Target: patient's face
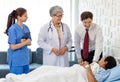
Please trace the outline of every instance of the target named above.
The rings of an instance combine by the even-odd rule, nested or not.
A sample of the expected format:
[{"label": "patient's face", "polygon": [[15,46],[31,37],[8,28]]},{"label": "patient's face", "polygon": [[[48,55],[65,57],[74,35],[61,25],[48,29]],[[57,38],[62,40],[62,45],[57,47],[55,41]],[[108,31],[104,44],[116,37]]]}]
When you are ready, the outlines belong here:
[{"label": "patient's face", "polygon": [[105,57],[101,58],[101,60],[97,63],[101,66],[99,67],[103,67],[104,68],[107,63],[106,64]]}]

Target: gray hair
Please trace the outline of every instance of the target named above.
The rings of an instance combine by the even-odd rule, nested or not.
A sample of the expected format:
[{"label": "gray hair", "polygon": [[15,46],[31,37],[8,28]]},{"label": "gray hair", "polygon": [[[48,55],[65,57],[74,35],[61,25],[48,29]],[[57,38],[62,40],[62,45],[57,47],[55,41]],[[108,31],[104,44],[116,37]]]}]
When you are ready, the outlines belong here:
[{"label": "gray hair", "polygon": [[49,11],[51,17],[52,16],[53,16],[57,14],[58,12],[63,13],[64,12],[62,8],[59,6],[55,6],[51,7]]}]

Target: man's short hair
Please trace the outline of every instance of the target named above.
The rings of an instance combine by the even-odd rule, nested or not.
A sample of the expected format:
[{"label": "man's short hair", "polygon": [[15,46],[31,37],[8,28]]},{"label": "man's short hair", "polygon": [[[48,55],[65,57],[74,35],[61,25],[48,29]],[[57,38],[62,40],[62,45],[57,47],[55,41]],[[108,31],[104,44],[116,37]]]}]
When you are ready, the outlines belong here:
[{"label": "man's short hair", "polygon": [[92,19],[93,19],[93,14],[89,11],[84,11],[81,15],[81,21],[82,21],[89,18]]}]

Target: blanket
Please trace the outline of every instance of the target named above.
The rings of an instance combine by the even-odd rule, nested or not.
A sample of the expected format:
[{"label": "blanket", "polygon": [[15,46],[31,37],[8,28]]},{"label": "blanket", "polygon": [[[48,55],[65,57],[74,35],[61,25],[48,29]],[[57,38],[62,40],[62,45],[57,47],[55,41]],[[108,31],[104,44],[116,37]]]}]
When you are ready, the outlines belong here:
[{"label": "blanket", "polygon": [[[38,68],[27,74],[18,75],[12,74],[11,73],[6,76],[6,82],[88,82],[87,76],[86,69],[78,64],[76,64],[70,67],[64,67],[48,66],[42,66]],[[97,71],[98,67],[97,63],[96,65],[95,63],[92,67],[91,65],[93,73],[95,73]]]}]

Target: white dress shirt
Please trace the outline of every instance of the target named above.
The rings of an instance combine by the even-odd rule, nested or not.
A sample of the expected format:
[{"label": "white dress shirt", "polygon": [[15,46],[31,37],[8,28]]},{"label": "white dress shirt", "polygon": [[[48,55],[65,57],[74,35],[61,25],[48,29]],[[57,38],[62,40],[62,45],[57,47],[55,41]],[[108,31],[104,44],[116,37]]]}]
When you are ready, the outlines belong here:
[{"label": "white dress shirt", "polygon": [[[92,23],[90,27],[88,32],[89,34],[89,52],[93,50],[95,50],[95,53],[93,59],[94,61],[98,61],[100,55],[102,51],[103,43],[102,29],[96,24]],[[75,32],[75,38],[74,36],[75,42],[75,47],[77,58],[81,58],[81,49],[83,49],[84,38],[85,34],[86,31],[84,26],[82,25],[84,24],[80,24],[76,27]]]}]

